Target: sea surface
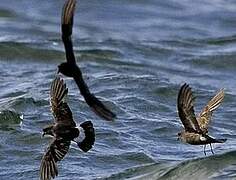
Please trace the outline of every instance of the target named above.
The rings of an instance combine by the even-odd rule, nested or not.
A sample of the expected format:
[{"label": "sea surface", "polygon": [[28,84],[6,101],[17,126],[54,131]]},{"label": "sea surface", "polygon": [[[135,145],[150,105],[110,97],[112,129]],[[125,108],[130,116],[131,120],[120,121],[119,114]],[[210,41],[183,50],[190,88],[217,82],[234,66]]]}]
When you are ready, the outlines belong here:
[{"label": "sea surface", "polygon": [[[104,121],[93,113],[80,94],[76,85],[72,79],[64,77],[69,89],[68,103],[72,110],[74,118],[78,124],[90,119],[94,124],[96,131],[96,142],[94,148],[86,154],[73,144],[64,160],[58,163],[59,173],[58,180],[91,180],[95,179],[104,180],[117,180],[121,179],[142,180],[169,179],[173,180],[236,179],[236,0],[201,0],[197,1],[185,0],[180,1],[174,0],[78,0],[74,21],[73,37],[76,59],[83,73],[85,80],[92,92],[117,114],[117,119],[113,122]],[[41,159],[51,139],[47,138],[41,138],[41,132],[43,127],[53,122],[53,118],[50,111],[49,98],[50,85],[56,74],[58,64],[65,61],[65,56],[60,30],[61,10],[65,0],[0,0],[0,180],[24,180],[39,179],[39,168]],[[183,128],[177,114],[176,105],[177,95],[181,85],[186,82],[190,84],[196,98],[195,105],[195,111],[197,115],[212,96],[221,88],[225,88],[225,99],[221,106],[214,112],[209,133],[214,137],[228,139],[226,143],[213,145],[215,154],[212,155],[208,146],[207,157],[203,152],[203,146],[193,146],[181,143],[177,139],[177,133]]]}]

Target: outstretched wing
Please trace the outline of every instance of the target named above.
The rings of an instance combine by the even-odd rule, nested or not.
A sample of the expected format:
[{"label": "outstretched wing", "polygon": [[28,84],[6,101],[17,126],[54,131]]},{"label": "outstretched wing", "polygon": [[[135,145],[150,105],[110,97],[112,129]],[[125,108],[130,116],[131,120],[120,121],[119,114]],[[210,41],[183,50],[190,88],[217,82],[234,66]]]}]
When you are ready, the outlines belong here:
[{"label": "outstretched wing", "polygon": [[116,118],[116,114],[115,114],[104,105],[95,95],[90,92],[88,87],[84,81],[82,77],[82,73],[79,71],[77,71],[76,76],[75,75],[74,79],[77,85],[80,90],[81,94],[84,98],[86,102],[95,113],[99,116],[105,119],[106,120],[110,120],[110,121]]},{"label": "outstretched wing", "polygon": [[207,133],[208,129],[208,126],[212,116],[213,111],[217,108],[218,108],[222,101],[223,101],[224,97],[224,91],[222,88],[207,104],[203,109],[201,113],[199,115],[197,119],[200,127],[203,132]]},{"label": "outstretched wing", "polygon": [[40,169],[40,179],[43,180],[50,180],[51,178],[55,178],[58,174],[57,162],[63,159],[64,157],[67,153],[69,149],[70,143],[70,141],[66,141],[62,139],[55,139],[49,146],[46,153],[44,155],[41,162]]},{"label": "outstretched wing", "polygon": [[73,23],[73,18],[76,2],[76,0],[67,0],[63,8],[62,15],[61,25],[62,33],[62,38],[65,48],[67,62],[70,63],[75,64],[75,58],[73,50],[73,44],[71,39]]},{"label": "outstretched wing", "polygon": [[196,117],[194,113],[194,109],[193,104],[194,98],[192,94],[191,88],[185,83],[181,88],[178,95],[177,104],[178,112],[180,119],[182,122],[184,126],[186,131],[191,132],[201,132],[200,128],[197,121]]},{"label": "outstretched wing", "polygon": [[[75,58],[73,50],[73,44],[71,39],[73,24],[73,20],[74,12],[76,4],[76,0],[67,0],[64,6],[62,13],[62,23],[61,27],[62,31],[62,38],[65,48],[67,63],[67,68],[69,68],[65,71],[71,71],[66,73],[69,74],[74,74],[70,76],[73,76],[78,87],[87,104],[91,107],[94,112],[101,117],[107,120],[112,120],[117,116],[112,112],[98,99],[91,93],[90,92],[88,87],[83,78],[83,77],[82,73],[80,69],[76,64]],[[66,75],[65,73],[64,71],[64,75]]]},{"label": "outstretched wing", "polygon": [[50,95],[50,99],[51,109],[56,123],[61,123],[66,125],[75,127],[76,125],[76,124],[73,120],[72,112],[71,111],[68,105],[65,101],[65,96],[67,95],[68,91],[68,90],[66,87],[66,85],[62,79],[59,78],[61,77],[56,77],[53,81],[51,86]]}]

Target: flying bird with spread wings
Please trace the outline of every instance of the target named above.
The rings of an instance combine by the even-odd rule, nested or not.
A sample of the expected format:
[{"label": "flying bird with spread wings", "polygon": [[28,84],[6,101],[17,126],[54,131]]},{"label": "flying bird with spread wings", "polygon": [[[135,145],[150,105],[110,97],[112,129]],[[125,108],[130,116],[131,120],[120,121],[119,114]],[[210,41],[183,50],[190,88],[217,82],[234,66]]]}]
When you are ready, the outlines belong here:
[{"label": "flying bird with spread wings", "polygon": [[113,112],[108,109],[102,102],[91,93],[88,87],[83,78],[82,72],[81,71],[79,67],[76,63],[75,57],[73,49],[73,44],[71,39],[73,24],[73,20],[74,12],[76,4],[76,0],[67,0],[63,8],[61,24],[62,35],[62,39],[64,44],[66,55],[67,62],[63,63],[58,66],[58,72],[59,72],[68,77],[73,77],[79,89],[81,94],[84,98],[86,102],[95,113],[106,120],[113,120],[116,116]]},{"label": "flying bird with spread wings", "polygon": [[208,103],[203,109],[201,113],[196,117],[195,113],[194,112],[194,100],[195,98],[193,96],[192,91],[188,84],[184,83],[186,84],[182,85],[178,95],[177,102],[177,107],[179,116],[181,121],[184,126],[184,130],[182,132],[178,133],[179,139],[183,142],[193,145],[204,145],[204,152],[205,156],[206,154],[205,148],[208,143],[210,145],[212,154],[214,154],[211,144],[214,143],[223,143],[228,139],[217,139],[213,138],[208,135],[208,127],[211,120],[212,114],[215,109],[220,105],[224,98],[224,91],[223,89],[218,92]]},{"label": "flying bird with spread wings", "polygon": [[[71,142],[72,141],[76,142],[80,149],[85,152],[89,151],[92,147],[95,141],[95,134],[94,130],[93,125],[90,120],[80,124],[80,127],[76,127],[76,124],[73,119],[72,113],[65,99],[66,95],[67,97],[68,90],[64,81],[57,76],[53,81],[51,87],[50,94],[50,98],[51,110],[54,117],[54,123],[48,126],[43,129],[43,136],[46,135],[53,137],[53,139],[42,159],[40,169],[40,180],[51,180],[49,179],[54,178],[58,175],[58,171],[57,162],[62,160],[67,153],[69,149]],[[80,137],[83,137],[82,142],[75,139]]]}]

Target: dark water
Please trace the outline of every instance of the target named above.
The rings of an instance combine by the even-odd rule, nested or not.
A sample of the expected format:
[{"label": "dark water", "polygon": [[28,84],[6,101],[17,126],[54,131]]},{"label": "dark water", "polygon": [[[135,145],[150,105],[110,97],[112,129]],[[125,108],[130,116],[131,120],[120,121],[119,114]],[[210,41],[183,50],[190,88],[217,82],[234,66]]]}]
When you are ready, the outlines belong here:
[{"label": "dark water", "polygon": [[[180,1],[168,0],[164,1],[148,0],[135,1],[131,0],[101,0],[97,1],[87,0],[80,0],[77,5],[73,38],[77,60],[92,91],[117,113],[118,117],[115,122],[106,122],[97,117],[88,107],[80,95],[74,82],[67,78],[66,82],[69,88],[68,102],[78,123],[87,120],[92,120],[96,128],[97,137],[95,147],[88,153],[82,153],[76,146],[72,146],[67,156],[59,165],[59,179],[67,180],[74,179],[181,179],[236,179],[236,112],[236,33],[236,2],[232,0],[222,0],[210,1],[206,0],[194,1],[186,0]],[[63,0],[23,0],[19,1],[11,0],[0,0],[0,137],[0,179],[38,179],[40,160],[50,139],[41,139],[41,129],[53,121],[48,102],[50,84],[57,70],[56,66],[65,60],[63,45],[60,38],[60,17]],[[229,138],[225,144],[214,145],[215,157],[208,150],[208,156],[204,156],[202,147],[187,145],[178,142],[176,135],[182,127],[176,112],[176,98],[180,85],[185,82],[189,83],[193,89],[196,99],[196,112],[200,112],[202,108],[218,89],[225,88],[226,94],[224,102],[214,114],[210,134],[217,137]]]}]

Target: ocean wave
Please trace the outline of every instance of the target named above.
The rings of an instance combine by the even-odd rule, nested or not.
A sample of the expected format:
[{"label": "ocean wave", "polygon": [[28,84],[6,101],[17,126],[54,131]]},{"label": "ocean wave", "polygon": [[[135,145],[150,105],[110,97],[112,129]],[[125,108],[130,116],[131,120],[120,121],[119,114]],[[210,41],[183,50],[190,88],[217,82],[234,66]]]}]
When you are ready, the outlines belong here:
[{"label": "ocean wave", "polygon": [[[154,180],[158,179],[159,180],[179,180],[177,179],[186,180],[191,179],[195,180],[208,179],[216,178],[220,176],[217,172],[219,172],[224,169],[231,168],[236,166],[236,151],[232,151],[219,155],[211,156],[189,160],[180,163],[174,164],[172,163],[168,165],[165,163],[149,163],[142,165],[129,168],[123,171],[116,174],[112,174],[112,175],[106,178],[100,178],[102,179],[117,180],[115,179],[143,180],[147,179]],[[234,174],[229,170],[231,177],[236,177],[236,174]]]},{"label": "ocean wave", "polygon": [[[11,37],[5,36],[7,37],[0,37],[0,55],[2,60],[16,60],[39,61],[47,61],[48,62],[61,60],[62,62],[65,58],[65,55],[63,47],[52,45],[56,42],[47,41],[43,41],[30,39],[22,39],[18,37]],[[80,61],[87,60],[107,60],[118,59],[123,56],[121,52],[119,50],[111,49],[107,49],[103,47],[99,48],[96,47],[91,49],[75,50],[76,57],[77,55],[80,60]]]},{"label": "ocean wave", "polygon": [[48,101],[41,99],[43,100],[37,100],[31,97],[26,97],[26,95],[18,95],[20,96],[12,97],[8,97],[0,99],[0,102],[1,108],[5,110],[5,109],[10,110],[16,111],[20,112],[25,111],[28,109],[31,109],[35,107],[39,107],[38,108],[45,105],[49,105]]},{"label": "ocean wave", "polygon": [[64,53],[54,50],[42,49],[33,47],[37,45],[31,43],[27,43],[11,42],[1,42],[0,45],[0,55],[2,60],[19,60],[38,61],[43,61],[48,60],[52,61],[53,60],[64,59]]},{"label": "ocean wave", "polygon": [[11,18],[16,17],[16,13],[15,12],[11,10],[11,11],[7,9],[0,8],[0,17],[3,18]]},{"label": "ocean wave", "polygon": [[157,178],[159,179],[180,179],[184,180],[191,179],[210,179],[218,172],[232,165],[236,165],[236,151],[231,151],[218,155],[210,156],[202,158],[192,159],[194,160],[188,160],[178,164],[171,167],[160,177]]},{"label": "ocean wave", "polygon": [[23,115],[19,113],[15,112],[11,110],[4,110],[0,111],[0,126],[3,125],[18,124],[20,124],[21,123],[23,119]]}]

